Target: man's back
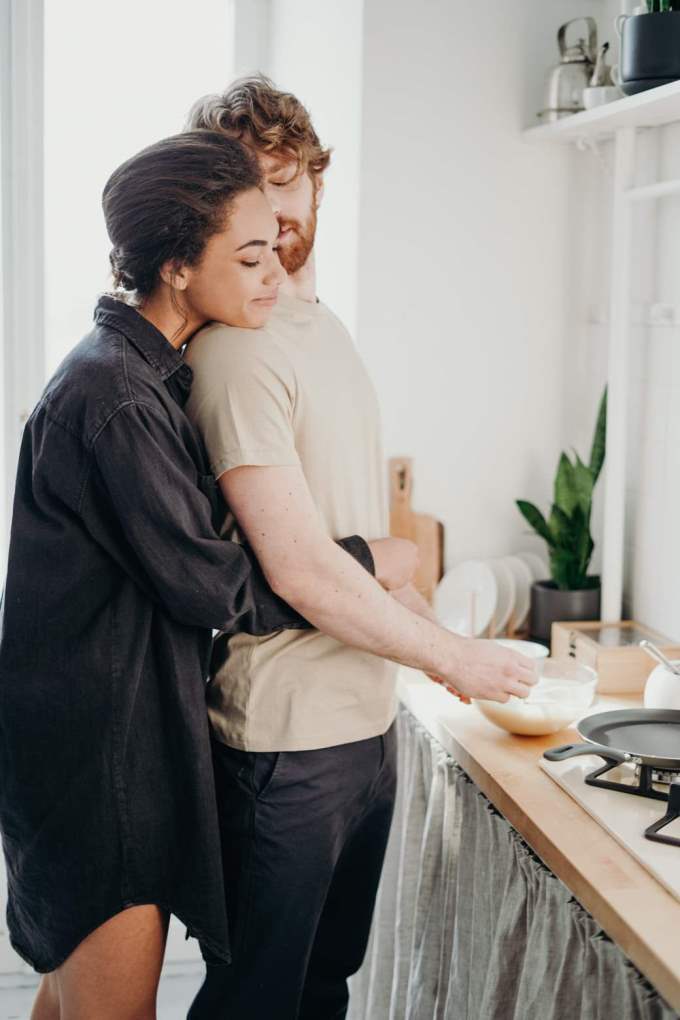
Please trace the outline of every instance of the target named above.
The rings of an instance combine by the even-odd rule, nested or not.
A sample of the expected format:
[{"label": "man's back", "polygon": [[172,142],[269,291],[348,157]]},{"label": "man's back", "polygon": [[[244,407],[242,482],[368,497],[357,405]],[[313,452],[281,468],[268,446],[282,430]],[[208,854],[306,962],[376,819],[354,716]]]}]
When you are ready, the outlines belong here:
[{"label": "man's back", "polygon": [[[268,326],[262,330],[242,330],[214,324],[200,333],[190,345],[188,357],[195,375],[187,412],[202,431],[215,475],[243,465],[300,465],[326,529],[331,537],[352,533],[377,536],[388,533],[379,413],[375,392],[351,340],[341,323],[327,307],[282,295]],[[384,733],[396,714],[394,664],[352,648],[318,632],[283,631],[264,640],[244,635],[219,639],[215,661],[221,662],[209,686],[208,708],[217,738],[226,744],[248,750],[305,750],[351,742]],[[228,516],[224,531],[239,536],[234,520]]]}]

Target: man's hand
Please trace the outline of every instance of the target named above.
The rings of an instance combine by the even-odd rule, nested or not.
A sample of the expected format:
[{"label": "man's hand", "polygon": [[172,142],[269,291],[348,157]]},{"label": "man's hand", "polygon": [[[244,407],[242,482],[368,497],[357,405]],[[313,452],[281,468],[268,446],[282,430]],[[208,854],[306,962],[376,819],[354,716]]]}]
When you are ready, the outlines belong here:
[{"label": "man's hand", "polygon": [[407,539],[390,537],[381,539],[373,540],[368,543],[375,563],[375,577],[384,588],[391,592],[402,588],[412,580],[418,568],[419,562],[418,548],[416,544]]},{"label": "man's hand", "polygon": [[457,663],[437,680],[447,686],[451,685],[461,694],[471,698],[479,698],[506,703],[511,695],[526,699],[538,679],[537,664],[535,660],[509,650],[491,640],[461,639],[461,647]]}]

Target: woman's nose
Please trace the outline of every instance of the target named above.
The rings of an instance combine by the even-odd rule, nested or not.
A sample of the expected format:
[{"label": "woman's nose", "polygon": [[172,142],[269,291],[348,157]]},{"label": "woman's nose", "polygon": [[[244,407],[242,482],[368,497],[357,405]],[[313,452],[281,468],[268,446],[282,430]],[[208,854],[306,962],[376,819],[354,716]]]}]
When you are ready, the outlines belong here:
[{"label": "woman's nose", "polygon": [[280,262],[278,255],[274,252],[268,268],[266,282],[270,284],[281,285],[287,278],[287,274]]}]

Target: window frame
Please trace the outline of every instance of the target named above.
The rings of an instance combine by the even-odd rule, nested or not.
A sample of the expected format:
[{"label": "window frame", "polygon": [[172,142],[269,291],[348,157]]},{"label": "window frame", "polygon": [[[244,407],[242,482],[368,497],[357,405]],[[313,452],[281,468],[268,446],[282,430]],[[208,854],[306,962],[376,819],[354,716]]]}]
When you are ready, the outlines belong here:
[{"label": "window frame", "polygon": [[0,125],[2,248],[0,265],[2,273],[1,334],[3,400],[1,425],[3,498],[0,519],[3,572],[18,450],[23,426],[44,385],[45,369],[44,313],[45,255],[44,232],[44,0],[0,0]]}]

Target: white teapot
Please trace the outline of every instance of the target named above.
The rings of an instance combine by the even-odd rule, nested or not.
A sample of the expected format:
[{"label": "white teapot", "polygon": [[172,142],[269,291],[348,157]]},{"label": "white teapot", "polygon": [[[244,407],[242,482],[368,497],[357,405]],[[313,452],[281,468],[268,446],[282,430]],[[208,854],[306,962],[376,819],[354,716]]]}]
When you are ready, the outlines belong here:
[{"label": "white teapot", "polygon": [[[670,671],[667,667],[660,664],[653,669],[647,680],[644,692],[644,708],[657,709],[680,709],[680,676]],[[680,667],[680,660],[672,660],[673,666]]]}]

